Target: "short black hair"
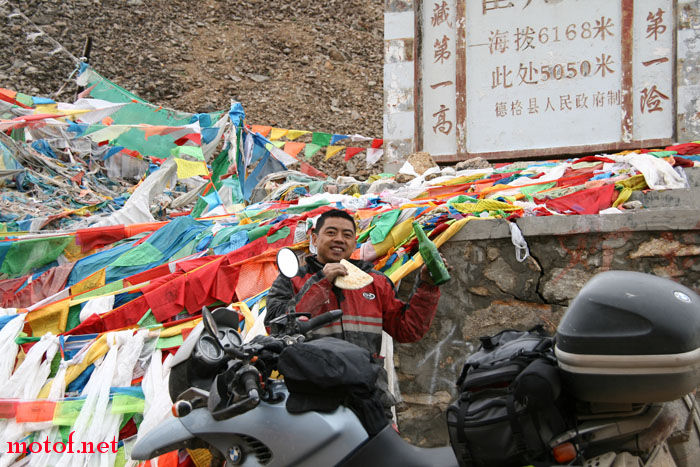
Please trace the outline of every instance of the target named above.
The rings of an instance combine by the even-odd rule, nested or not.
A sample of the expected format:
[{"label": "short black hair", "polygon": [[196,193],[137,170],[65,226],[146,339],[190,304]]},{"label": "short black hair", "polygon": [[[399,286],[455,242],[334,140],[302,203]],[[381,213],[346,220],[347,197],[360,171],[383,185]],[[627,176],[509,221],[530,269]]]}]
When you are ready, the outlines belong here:
[{"label": "short black hair", "polygon": [[327,211],[320,215],[316,222],[314,232],[319,233],[326,219],[331,218],[342,218],[348,220],[352,223],[354,232],[356,229],[354,217],[347,212],[343,210],[336,209],[332,209]]}]

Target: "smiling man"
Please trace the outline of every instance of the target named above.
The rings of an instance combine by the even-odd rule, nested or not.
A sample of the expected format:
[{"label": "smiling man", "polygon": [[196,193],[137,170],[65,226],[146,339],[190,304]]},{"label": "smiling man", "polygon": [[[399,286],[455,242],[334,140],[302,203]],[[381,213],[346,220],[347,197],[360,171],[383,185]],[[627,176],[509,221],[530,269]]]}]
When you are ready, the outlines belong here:
[{"label": "smiling man", "polygon": [[[365,348],[374,356],[379,355],[381,344],[381,331],[385,331],[400,343],[419,341],[427,332],[435,315],[440,294],[438,287],[433,284],[425,267],[421,271],[418,282],[407,304],[397,298],[394,286],[388,277],[373,268],[371,263],[349,259],[356,246],[356,229],[353,217],[345,211],[331,209],[318,218],[311,240],[317,251],[316,255],[308,257],[296,276],[290,279],[281,275],[274,281],[267,298],[266,325],[272,319],[290,312],[307,312],[314,316],[335,309],[340,309],[344,312],[340,319],[315,332],[316,336],[331,336],[343,339]],[[373,277],[372,283],[359,289],[351,290],[341,290],[333,284],[336,278],[347,274],[347,269],[340,262],[344,258]]]}]

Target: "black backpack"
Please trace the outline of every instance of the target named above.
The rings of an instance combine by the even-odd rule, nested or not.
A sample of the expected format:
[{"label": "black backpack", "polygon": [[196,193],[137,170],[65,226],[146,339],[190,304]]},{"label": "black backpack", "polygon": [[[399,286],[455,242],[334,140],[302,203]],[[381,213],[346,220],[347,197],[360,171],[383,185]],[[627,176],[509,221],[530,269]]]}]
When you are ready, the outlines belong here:
[{"label": "black backpack", "polygon": [[447,410],[448,430],[452,447],[461,466],[518,466],[553,460],[548,441],[571,426],[566,417],[567,412],[561,399],[561,382],[553,350],[553,339],[545,334],[542,327],[538,326],[529,331],[503,331],[491,337],[482,337],[479,350],[468,358],[457,382],[460,396]]},{"label": "black backpack", "polygon": [[283,376],[289,393],[285,408],[291,413],[303,413],[311,410],[325,412],[333,411],[341,404],[351,409],[358,417],[369,434],[373,435],[379,432],[389,423],[382,404],[380,389],[377,385],[377,378],[382,368],[372,361],[368,350],[346,341],[331,337],[323,337],[286,347],[279,356],[278,369]]}]

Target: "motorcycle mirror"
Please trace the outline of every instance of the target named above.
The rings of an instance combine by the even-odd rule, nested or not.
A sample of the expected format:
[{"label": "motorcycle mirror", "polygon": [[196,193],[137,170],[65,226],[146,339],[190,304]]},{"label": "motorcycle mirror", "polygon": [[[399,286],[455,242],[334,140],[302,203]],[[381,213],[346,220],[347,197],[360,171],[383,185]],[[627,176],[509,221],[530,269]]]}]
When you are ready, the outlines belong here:
[{"label": "motorcycle mirror", "polygon": [[205,305],[202,308],[202,321],[205,328],[209,335],[213,337],[222,349],[224,349],[219,340],[219,333],[217,324],[212,314]]},{"label": "motorcycle mirror", "polygon": [[286,277],[291,278],[297,275],[299,268],[299,262],[297,257],[293,250],[289,248],[281,248],[277,254],[277,265],[280,273]]}]

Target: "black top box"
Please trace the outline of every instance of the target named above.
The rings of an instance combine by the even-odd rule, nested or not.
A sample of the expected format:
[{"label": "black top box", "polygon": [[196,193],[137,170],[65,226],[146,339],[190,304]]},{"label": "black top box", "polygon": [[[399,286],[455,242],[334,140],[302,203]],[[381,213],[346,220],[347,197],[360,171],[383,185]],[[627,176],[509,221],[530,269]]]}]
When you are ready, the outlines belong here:
[{"label": "black top box", "polygon": [[583,287],[566,312],[557,329],[555,350],[559,365],[569,390],[579,399],[594,402],[655,402],[672,400],[692,391],[700,385],[700,297],[692,290],[674,281],[647,274],[627,271],[608,271],[596,275]]}]

